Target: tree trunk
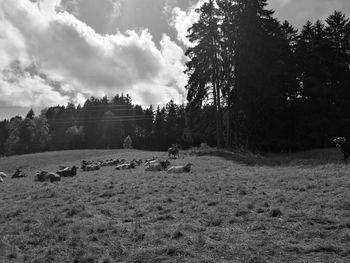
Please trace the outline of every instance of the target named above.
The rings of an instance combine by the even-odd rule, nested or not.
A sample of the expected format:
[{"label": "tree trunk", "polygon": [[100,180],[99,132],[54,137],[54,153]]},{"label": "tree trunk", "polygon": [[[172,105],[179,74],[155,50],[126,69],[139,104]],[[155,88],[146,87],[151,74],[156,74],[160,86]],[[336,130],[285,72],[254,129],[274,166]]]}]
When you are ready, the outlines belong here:
[{"label": "tree trunk", "polygon": [[217,74],[217,82],[216,86],[217,92],[217,103],[218,107],[217,111],[218,115],[218,140],[219,138],[218,143],[219,148],[223,148],[224,144],[223,127],[223,121],[222,116],[223,116],[222,112],[221,103],[221,99],[220,88],[218,79],[219,79]]},{"label": "tree trunk", "polygon": [[217,149],[221,148],[220,143],[221,143],[220,138],[221,140],[219,132],[220,127],[219,120],[219,114],[217,100],[217,95],[216,84],[217,83],[213,82],[213,88],[214,106],[215,110],[216,124],[216,139]]},{"label": "tree trunk", "polygon": [[230,114],[231,114],[230,108],[230,104],[228,101],[227,112],[227,124],[226,122],[227,128],[226,139],[225,143],[225,147],[228,148],[231,146],[231,118]]},{"label": "tree trunk", "polygon": [[217,149],[223,148],[223,143],[224,139],[223,134],[222,111],[221,106],[220,82],[220,74],[219,70],[220,70],[219,66],[217,62],[218,60],[216,43],[214,37],[213,39],[212,45],[213,49],[213,79],[212,79],[214,94],[214,102],[216,113],[216,122],[217,144]]}]

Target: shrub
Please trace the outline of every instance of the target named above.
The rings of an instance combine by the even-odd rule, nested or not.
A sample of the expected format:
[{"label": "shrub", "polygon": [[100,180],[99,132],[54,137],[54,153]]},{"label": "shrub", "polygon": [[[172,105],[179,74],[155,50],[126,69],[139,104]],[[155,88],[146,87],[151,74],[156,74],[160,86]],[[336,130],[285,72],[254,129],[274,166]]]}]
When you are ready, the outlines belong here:
[{"label": "shrub", "polygon": [[132,140],[129,134],[125,139],[123,143],[123,148],[126,149],[131,149],[132,147]]}]

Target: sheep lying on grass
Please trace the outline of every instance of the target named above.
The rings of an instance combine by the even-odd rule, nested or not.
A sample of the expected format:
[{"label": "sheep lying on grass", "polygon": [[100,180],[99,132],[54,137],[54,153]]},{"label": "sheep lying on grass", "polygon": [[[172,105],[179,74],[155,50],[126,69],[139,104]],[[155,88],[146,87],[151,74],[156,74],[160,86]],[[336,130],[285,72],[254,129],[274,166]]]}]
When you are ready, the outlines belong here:
[{"label": "sheep lying on grass", "polygon": [[116,167],[116,170],[121,170],[130,169],[134,169],[136,166],[134,162],[130,162],[132,163],[127,163],[121,164]]},{"label": "sheep lying on grass", "polygon": [[100,163],[96,163],[93,161],[89,161],[83,160],[81,163],[81,169],[84,171],[95,171],[100,169],[101,167]]},{"label": "sheep lying on grass", "polygon": [[85,171],[95,171],[100,169],[100,165],[96,164],[89,164],[91,165],[87,165],[84,170]]},{"label": "sheep lying on grass", "polygon": [[0,183],[1,183],[5,180],[2,180],[8,176],[4,173],[2,172],[1,172],[0,173]]},{"label": "sheep lying on grass", "polygon": [[186,173],[190,172],[192,164],[190,163],[188,163],[188,164],[180,166],[174,166],[170,167],[167,171],[169,173]]},{"label": "sheep lying on grass", "polygon": [[147,163],[146,162],[146,167],[145,171],[162,171],[166,170],[166,169],[170,164],[169,160],[164,160],[166,161],[160,160],[154,160]]},{"label": "sheep lying on grass", "polygon": [[101,167],[114,166],[118,165],[120,162],[118,159],[111,159],[109,160],[105,160],[100,162],[100,165]]},{"label": "sheep lying on grass", "polygon": [[41,172],[36,174],[36,177],[37,181],[42,182],[44,182],[50,180],[50,182],[54,182],[62,180],[59,174],[45,171],[43,171]]},{"label": "sheep lying on grass", "polygon": [[350,154],[350,142],[347,142],[345,137],[339,137],[333,140],[333,141],[336,145],[336,147],[340,148],[340,149],[344,156],[344,161],[346,165],[347,163],[347,159]]},{"label": "sheep lying on grass", "polygon": [[60,167],[60,170],[58,171],[57,172],[58,175],[62,177],[72,177],[76,175],[77,173],[77,167],[75,166],[71,167]]},{"label": "sheep lying on grass", "polygon": [[152,159],[147,159],[143,162],[146,164],[152,161],[158,160],[157,159],[156,155],[155,157],[154,155]]},{"label": "sheep lying on grass", "polygon": [[141,159],[137,160],[135,159],[132,161],[130,162],[135,164],[135,166],[140,166],[141,165],[143,161]]},{"label": "sheep lying on grass", "polygon": [[24,173],[24,172],[19,169],[15,170],[17,171],[12,175],[12,178],[24,178],[28,176]]}]

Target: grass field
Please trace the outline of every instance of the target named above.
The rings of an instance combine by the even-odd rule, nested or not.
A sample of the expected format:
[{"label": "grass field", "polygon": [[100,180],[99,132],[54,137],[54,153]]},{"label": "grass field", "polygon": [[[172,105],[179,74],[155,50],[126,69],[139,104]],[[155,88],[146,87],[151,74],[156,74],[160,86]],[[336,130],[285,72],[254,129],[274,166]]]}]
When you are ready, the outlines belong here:
[{"label": "grass field", "polygon": [[39,183],[34,181],[35,172],[42,170],[56,171],[59,165],[79,165],[82,159],[95,159],[124,158],[128,160],[149,158],[153,156],[166,157],[166,153],[119,150],[92,150],[55,152],[0,158],[0,171],[12,174],[17,167],[28,173],[29,178],[19,179],[7,178],[0,186],[0,263],[24,262],[39,263],[59,262],[76,263],[141,262],[235,262],[261,263],[266,262],[350,262],[350,166],[346,167],[338,150],[328,149],[289,155],[246,155],[212,152],[185,152],[173,163],[185,163],[190,162],[194,164],[191,173],[171,175],[164,172],[145,172],[143,166],[127,171],[117,171],[110,167],[94,172],[79,172],[75,178],[64,178],[59,183]]}]

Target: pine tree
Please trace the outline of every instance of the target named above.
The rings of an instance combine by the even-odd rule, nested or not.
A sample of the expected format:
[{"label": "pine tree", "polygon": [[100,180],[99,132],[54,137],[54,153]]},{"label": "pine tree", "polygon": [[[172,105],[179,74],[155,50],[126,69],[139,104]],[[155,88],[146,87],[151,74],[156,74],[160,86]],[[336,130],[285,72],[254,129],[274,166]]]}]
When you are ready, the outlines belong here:
[{"label": "pine tree", "polygon": [[31,110],[27,113],[26,118],[28,118],[32,120],[33,120],[35,115],[33,109],[29,109]]},{"label": "pine tree", "polygon": [[223,30],[225,38],[231,41],[227,48],[231,50],[230,53],[234,54],[230,62],[231,66],[234,70],[232,77],[227,82],[230,89],[228,93],[229,99],[229,104],[232,109],[233,122],[235,142],[239,142],[251,148],[256,148],[267,147],[263,144],[270,144],[278,132],[279,126],[280,116],[275,114],[283,111],[284,104],[287,96],[283,78],[281,78],[282,70],[286,68],[284,59],[281,48],[281,44],[283,44],[283,34],[281,26],[273,16],[273,11],[266,8],[267,4],[266,0],[236,0],[234,5],[229,6],[230,10],[221,12],[230,18],[224,18]]},{"label": "pine tree", "polygon": [[189,80],[187,85],[188,93],[187,98],[190,104],[196,107],[200,107],[205,99],[212,98],[215,109],[217,145],[218,148],[223,147],[222,113],[221,102],[221,85],[220,81],[221,67],[221,57],[220,53],[221,45],[221,39],[219,27],[219,19],[217,9],[213,0],[211,0],[207,3],[204,3],[196,12],[200,13],[200,20],[190,28],[188,37],[189,41],[196,46],[190,48],[186,51],[186,55],[190,60],[186,63],[187,67],[186,73],[189,75]]},{"label": "pine tree", "polygon": [[166,113],[165,108],[160,109],[159,105],[157,108],[153,128],[153,140],[155,149],[160,150],[164,150],[167,148],[165,138],[165,123]]}]

